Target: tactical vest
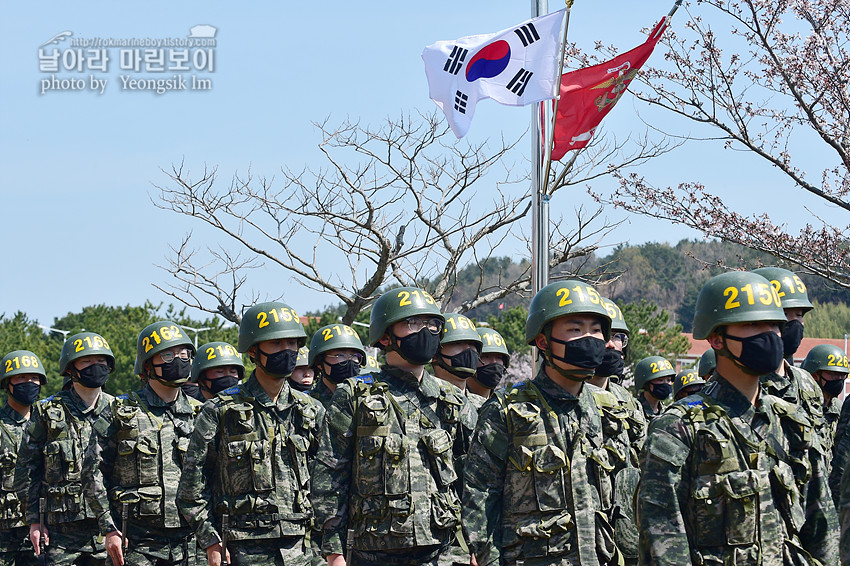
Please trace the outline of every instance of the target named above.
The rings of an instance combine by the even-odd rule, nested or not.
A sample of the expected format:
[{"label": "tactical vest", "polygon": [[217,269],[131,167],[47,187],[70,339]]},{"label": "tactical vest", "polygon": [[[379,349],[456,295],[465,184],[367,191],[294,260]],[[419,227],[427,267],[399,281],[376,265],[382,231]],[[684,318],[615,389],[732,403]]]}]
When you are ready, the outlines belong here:
[{"label": "tactical vest", "polygon": [[377,381],[370,384],[359,382],[353,385],[355,434],[353,474],[349,502],[349,526],[354,532],[354,548],[365,551],[380,551],[446,543],[460,521],[460,501],[454,485],[458,478],[455,463],[455,442],[460,424],[460,410],[465,402],[455,387],[439,381],[440,393],[436,401],[407,416],[383,382]]},{"label": "tactical vest", "polygon": [[25,526],[23,504],[15,490],[15,470],[18,449],[22,433],[21,426],[16,432],[11,425],[0,421],[0,531]]},{"label": "tactical vest", "polygon": [[43,492],[46,496],[47,521],[49,525],[66,522],[95,518],[82,493],[81,468],[84,455],[91,433],[91,423],[86,420],[78,420],[73,416],[65,405],[62,398],[57,395],[50,397],[35,407],[44,423],[47,439],[43,449],[44,461]]},{"label": "tactical vest", "polygon": [[508,436],[508,459],[504,484],[502,512],[502,557],[505,563],[514,563],[519,559],[537,558],[572,553],[579,558],[581,564],[607,563],[617,553],[613,543],[613,529],[606,513],[612,508],[614,499],[613,472],[627,465],[628,447],[619,446],[614,439],[622,433],[626,424],[625,410],[609,393],[594,387],[590,388],[597,409],[590,414],[592,434],[585,430],[575,430],[569,444],[563,433],[558,417],[533,382],[525,382],[514,386],[504,394],[497,394],[506,417]]},{"label": "tactical vest", "polygon": [[[136,393],[117,397],[112,405],[113,424],[116,428],[116,453],[112,476],[109,482],[109,498],[120,512],[124,503],[128,503],[129,516],[140,522],[156,527],[167,528],[185,527],[176,508],[175,497],[177,484],[192,431],[192,424],[176,420],[173,425],[167,416],[157,417]],[[185,397],[193,410],[193,417],[199,413],[202,404],[194,399]]]},{"label": "tactical vest", "polygon": [[278,418],[275,408],[264,407],[241,385],[218,394],[221,401],[221,427],[217,461],[219,481],[217,487],[215,510],[217,516],[228,512],[230,520],[229,536],[237,540],[252,538],[275,538],[279,536],[304,536],[311,525],[312,509],[309,497],[310,477],[308,467],[308,450],[319,434],[318,408],[308,396],[292,390],[293,402],[286,417]]},{"label": "tactical vest", "polygon": [[690,429],[693,445],[686,464],[689,470],[690,486],[689,522],[691,526],[691,551],[698,564],[783,564],[783,550],[801,557],[809,555],[797,545],[795,539],[805,519],[804,504],[800,497],[800,488],[810,478],[810,468],[806,453],[811,444],[811,427],[805,417],[799,418],[795,405],[774,397],[770,407],[783,430],[769,435],[767,440],[756,444],[743,435],[722,406],[700,391],[700,400],[683,405],[675,404],[668,410],[679,414],[683,421]]}]

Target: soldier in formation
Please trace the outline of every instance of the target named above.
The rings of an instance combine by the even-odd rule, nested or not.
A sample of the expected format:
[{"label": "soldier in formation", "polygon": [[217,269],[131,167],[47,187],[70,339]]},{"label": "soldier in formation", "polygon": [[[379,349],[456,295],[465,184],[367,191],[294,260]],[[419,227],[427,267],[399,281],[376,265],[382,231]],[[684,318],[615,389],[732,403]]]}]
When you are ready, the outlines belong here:
[{"label": "soldier in formation", "polygon": [[114,397],[101,391],[115,365],[113,352],[103,337],[90,331],[69,336],[63,346],[59,366],[60,374],[69,376],[72,383],[70,390],[60,392],[36,404],[23,436],[17,464],[23,469],[28,483],[26,519],[30,527],[30,539],[37,554],[46,549],[48,564],[62,565],[75,563],[86,566],[99,566],[105,563],[106,551],[98,523],[98,515],[89,505],[83,494],[82,481],[83,458],[91,436],[92,425],[109,406]]},{"label": "soldier in formation", "polygon": [[199,547],[205,549],[208,565],[218,566],[224,562],[238,566],[261,564],[286,565],[307,565],[311,558],[309,536],[313,514],[310,498],[310,475],[308,463],[315,452],[324,409],[311,397],[292,388],[289,379],[295,369],[298,352],[306,343],[306,334],[296,311],[281,301],[256,304],[244,313],[239,329],[238,352],[248,354],[257,367],[246,382],[225,390],[205,404],[195,423],[176,495],[178,507],[195,532]]},{"label": "soldier in formation", "polygon": [[306,347],[299,348],[295,363],[295,367],[288,378],[290,387],[301,392],[307,393],[313,388],[315,379],[315,372],[309,363],[309,349]]},{"label": "soldier in formation", "polygon": [[703,388],[706,382],[699,374],[697,369],[684,370],[676,374],[673,381],[673,390],[674,402],[683,398],[698,392]]},{"label": "soldier in formation", "polygon": [[526,328],[527,343],[538,348],[544,360],[535,379],[495,392],[483,407],[466,463],[463,496],[464,528],[478,564],[570,565],[617,564],[622,558],[614,540],[614,521],[618,513],[614,495],[616,482],[614,471],[630,466],[629,457],[616,449],[615,436],[626,435],[626,415],[613,395],[587,383],[601,362],[610,336],[611,319],[595,289],[579,281],[569,280],[544,286],[531,301]]},{"label": "soldier in formation", "polygon": [[109,557],[114,566],[126,565],[141,566],[188,565],[195,553],[192,531],[177,509],[175,495],[195,418],[202,404],[184,394],[181,387],[191,377],[195,348],[183,329],[172,321],[158,321],[142,329],[137,341],[136,365],[145,384],[139,391],[116,397],[92,425],[93,433],[83,463],[84,486],[87,503],[97,518]]},{"label": "soldier in formation", "polygon": [[468,401],[458,388],[429,374],[424,368],[438,352],[445,319],[432,297],[421,288],[403,287],[384,293],[374,304],[370,316],[369,344],[386,352],[386,364],[371,384],[349,379],[338,385],[323,423],[321,443],[314,464],[312,495],[318,523],[323,531],[322,553],[329,564],[437,565],[455,539],[461,522],[456,459],[466,453],[473,424],[463,421]]},{"label": "soldier in formation", "polygon": [[505,376],[510,363],[510,354],[507,349],[504,339],[498,332],[491,328],[483,327],[477,327],[477,331],[482,343],[478,368],[472,378],[467,380],[467,388],[471,399],[475,399],[471,395],[476,395],[486,400],[492,395],[493,390],[497,388]]},{"label": "soldier in formation", "polygon": [[477,420],[477,412],[483,404],[486,398],[471,392],[467,388],[467,381],[474,376],[480,364],[480,357],[483,343],[473,322],[466,316],[455,313],[445,315],[445,322],[439,349],[432,362],[435,377],[445,381],[455,386],[463,392],[475,412],[472,417],[473,421]]},{"label": "soldier in formation", "polygon": [[311,339],[308,363],[309,367],[313,368],[318,379],[315,385],[310,391],[310,395],[318,401],[327,409],[337,386],[348,379],[359,376],[367,365],[367,357],[366,352],[358,335],[352,327],[342,324],[335,324],[319,328]]},{"label": "soldier in formation", "polygon": [[29,532],[25,517],[25,503],[27,495],[26,480],[21,473],[16,473],[16,462],[24,430],[30,416],[32,406],[38,398],[41,386],[46,384],[46,375],[42,362],[35,353],[25,350],[18,350],[8,353],[0,362],[0,389],[8,392],[6,402],[0,410],[0,566],[32,566],[36,563],[32,547],[28,539]]},{"label": "soldier in formation", "polygon": [[193,359],[191,377],[191,381],[197,384],[202,395],[204,401],[214,398],[218,393],[240,384],[244,377],[244,363],[241,356],[232,345],[225,342],[211,342],[201,346]]},{"label": "soldier in formation", "polygon": [[672,380],[676,373],[671,363],[667,360],[660,356],[649,356],[638,362],[635,367],[635,388],[637,392],[637,399],[642,407],[647,421],[651,421],[663,412],[666,407],[664,403],[670,396],[672,392]]},{"label": "soldier in formation", "polygon": [[[715,276],[706,283],[697,299],[693,337],[706,340],[716,353],[717,366],[711,383],[698,393],[678,401],[652,421],[642,457],[641,478],[636,500],[642,564],[756,564],[769,565],[836,564],[835,528],[803,530],[808,520],[820,520],[823,508],[832,507],[823,477],[812,473],[810,462],[816,458],[809,416],[797,406],[765,392],[758,378],[774,371],[782,363],[783,345],[779,329],[787,321],[778,296],[768,280],[755,273],[731,272]],[[807,499],[807,490],[822,500]]]}]

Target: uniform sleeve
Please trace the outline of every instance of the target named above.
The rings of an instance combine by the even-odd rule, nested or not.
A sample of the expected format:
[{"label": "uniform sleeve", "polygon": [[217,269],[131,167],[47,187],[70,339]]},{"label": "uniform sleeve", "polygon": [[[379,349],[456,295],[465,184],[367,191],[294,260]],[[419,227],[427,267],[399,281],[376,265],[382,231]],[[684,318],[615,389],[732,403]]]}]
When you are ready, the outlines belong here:
[{"label": "uniform sleeve", "polygon": [[467,539],[479,565],[498,564],[500,559],[502,502],[508,446],[508,438],[506,418],[500,400],[496,393],[482,407],[465,464],[462,513],[462,521]]},{"label": "uniform sleeve", "polygon": [[217,454],[217,438],[220,425],[220,407],[213,402],[207,402],[197,417],[185,457],[176,497],[177,507],[196,534],[198,544],[202,548],[207,548],[222,540],[213,523],[213,498],[212,481],[216,472]]},{"label": "uniform sleeve", "polygon": [[850,416],[850,402],[850,396],[844,403],[836,432],[835,443],[833,448],[832,465],[828,482],[836,507],[840,509],[839,501],[841,493],[841,487],[842,477],[847,466],[847,461],[850,456],[850,430],[846,425],[846,421],[842,424],[842,420]]},{"label": "uniform sleeve", "polygon": [[110,532],[117,530],[117,518],[113,517],[110,506],[107,483],[112,476],[116,452],[115,441],[115,427],[112,422],[112,407],[110,405],[92,425],[92,434],[86,450],[82,466],[83,476],[83,489],[88,504],[98,521],[101,534],[105,535]]},{"label": "uniform sleeve", "polygon": [[801,544],[812,556],[824,564],[836,564],[838,560],[838,546],[835,535],[839,530],[839,523],[835,503],[832,498],[828,484],[827,455],[823,453],[816,446],[809,449],[810,460],[812,472],[811,477],[805,485],[803,498],[806,506],[806,513],[805,522],[799,534]]},{"label": "uniform sleeve", "polygon": [[34,414],[24,430],[16,464],[16,476],[25,478],[28,485],[25,502],[25,512],[27,525],[39,523],[39,509],[38,505],[42,483],[44,476],[44,462],[43,449],[46,442],[46,431],[42,413],[39,408],[34,408]]},{"label": "uniform sleeve", "polygon": [[685,521],[681,502],[688,500],[687,483],[682,481],[683,468],[690,450],[684,425],[678,415],[667,413],[658,417],[651,422],[642,456],[640,481],[636,495],[636,518],[639,534],[639,561],[641,565],[664,566],[680,566],[692,564]]},{"label": "uniform sleeve", "polygon": [[354,408],[354,395],[350,384],[344,383],[337,386],[321,427],[318,451],[314,459],[311,474],[311,491],[316,520],[323,532],[322,554],[326,556],[330,554],[342,554],[344,550],[344,535],[348,521],[348,505],[353,467],[353,454],[355,437]]}]

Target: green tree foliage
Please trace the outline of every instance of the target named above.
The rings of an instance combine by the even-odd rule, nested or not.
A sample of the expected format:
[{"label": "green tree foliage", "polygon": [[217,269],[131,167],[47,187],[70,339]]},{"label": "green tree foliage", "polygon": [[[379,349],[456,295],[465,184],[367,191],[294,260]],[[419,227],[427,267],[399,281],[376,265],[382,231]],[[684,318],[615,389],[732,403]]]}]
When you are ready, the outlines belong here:
[{"label": "green tree foliage", "polygon": [[645,357],[655,355],[662,356],[672,361],[689,350],[689,343],[687,339],[682,333],[682,326],[678,324],[670,325],[670,315],[665,311],[659,309],[657,305],[645,300],[632,303],[619,303],[626,322],[630,330],[629,343],[629,349],[630,361],[632,366]]},{"label": "green tree foliage", "polygon": [[499,316],[492,315],[487,318],[487,322],[491,327],[502,335],[505,340],[506,345],[509,352],[518,354],[528,352],[531,347],[525,343],[525,329],[528,312],[526,307],[520,305],[502,311]]},{"label": "green tree foliage", "polygon": [[814,300],[812,302],[815,308],[804,315],[805,331],[805,336],[810,337],[838,339],[843,339],[846,334],[850,333],[850,306],[846,303],[824,303]]}]

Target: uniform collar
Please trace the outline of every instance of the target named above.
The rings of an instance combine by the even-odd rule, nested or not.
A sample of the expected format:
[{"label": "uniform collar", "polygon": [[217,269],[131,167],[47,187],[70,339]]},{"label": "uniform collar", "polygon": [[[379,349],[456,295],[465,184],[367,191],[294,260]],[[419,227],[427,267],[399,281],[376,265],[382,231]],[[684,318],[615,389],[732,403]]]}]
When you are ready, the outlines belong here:
[{"label": "uniform collar", "polygon": [[436,378],[431,375],[427,371],[423,371],[421,380],[414,374],[393,366],[382,366],[382,372],[383,376],[406,388],[418,391],[427,398],[438,398],[440,394],[440,386]]},{"label": "uniform collar", "polygon": [[28,419],[16,411],[7,401],[0,410],[0,417],[18,424],[25,423]]},{"label": "uniform collar", "polygon": [[194,412],[188,401],[187,397],[179,388],[177,397],[174,402],[168,403],[159,396],[148,383],[144,388],[137,392],[140,398],[150,407],[154,407],[166,409],[175,414],[191,414]]},{"label": "uniform collar", "polygon": [[[746,397],[723,377],[719,373],[715,372],[714,377],[713,386],[709,388],[704,388],[706,395],[717,401],[726,407],[727,413],[730,417],[742,417],[749,420],[756,409]],[[763,391],[759,396],[757,403],[760,411],[763,400]]]},{"label": "uniform collar", "polygon": [[101,390],[95,402],[91,406],[87,406],[84,400],[78,394],[73,387],[66,391],[62,391],[57,394],[70,406],[68,407],[84,415],[88,415],[89,413],[100,414],[101,410],[108,404],[105,393]]},{"label": "uniform collar", "polygon": [[289,408],[294,402],[292,388],[289,386],[288,379],[284,379],[283,387],[279,395],[276,403],[268,396],[256,378],[255,372],[252,372],[249,378],[242,387],[264,407],[275,407],[279,410],[283,410]]},{"label": "uniform collar", "polygon": [[[536,377],[533,381],[537,388],[551,398],[561,401],[576,401],[579,399],[565,390],[557,384],[546,374],[542,365]],[[585,393],[587,389],[583,383],[579,397]]]}]

